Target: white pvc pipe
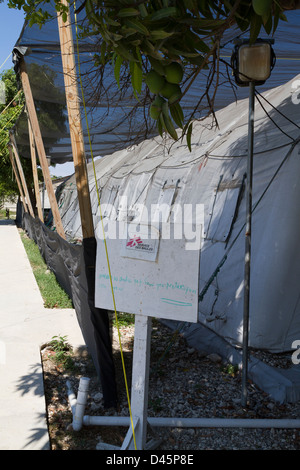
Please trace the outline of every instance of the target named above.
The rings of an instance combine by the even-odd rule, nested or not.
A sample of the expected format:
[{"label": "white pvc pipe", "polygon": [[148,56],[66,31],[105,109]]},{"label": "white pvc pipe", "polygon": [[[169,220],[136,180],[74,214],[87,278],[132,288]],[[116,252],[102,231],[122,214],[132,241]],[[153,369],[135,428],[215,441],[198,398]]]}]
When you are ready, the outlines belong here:
[{"label": "white pvc pipe", "polygon": [[86,403],[87,399],[89,384],[90,379],[85,377],[84,377],[80,379],[78,392],[75,410],[75,412],[73,416],[73,420],[72,424],[74,432],[75,431],[79,431],[82,427],[85,408]]},{"label": "white pvc pipe", "polygon": [[[274,419],[270,418],[264,419],[249,419],[243,418],[239,419],[235,418],[188,418],[148,417],[147,420],[150,426],[157,427],[168,427],[217,428],[270,428],[293,429],[300,428],[300,419]],[[94,416],[84,415],[84,411],[88,392],[89,379],[84,378],[80,380],[78,395],[75,410],[75,414],[73,418],[73,430],[80,430],[82,425],[89,426],[95,426],[99,425],[106,426],[130,426],[131,422],[130,417],[118,416]],[[69,392],[69,398],[71,406],[73,412],[74,395],[68,382]]]},{"label": "white pvc pipe", "polygon": [[148,418],[148,422],[150,426],[183,427],[191,427],[228,428],[228,427],[233,428],[237,427],[246,428],[300,428],[300,420],[294,419],[256,419],[214,418]]},{"label": "white pvc pipe", "polygon": [[100,425],[105,426],[130,426],[131,424],[130,417],[118,416],[93,416],[85,415],[83,418],[83,425],[88,426]]},{"label": "white pvc pipe", "polygon": [[[150,426],[157,427],[190,427],[194,428],[198,427],[203,428],[274,428],[300,428],[300,419],[240,419],[212,418],[182,418],[148,417],[147,420]],[[108,426],[130,426],[130,417],[106,416],[84,416],[83,420],[83,424],[89,426],[101,425]]]},{"label": "white pvc pipe", "polygon": [[76,414],[75,413],[76,404],[77,402],[76,397],[72,389],[72,388],[71,384],[69,380],[67,380],[66,383],[68,394],[68,398],[70,406],[72,411],[72,415]]}]

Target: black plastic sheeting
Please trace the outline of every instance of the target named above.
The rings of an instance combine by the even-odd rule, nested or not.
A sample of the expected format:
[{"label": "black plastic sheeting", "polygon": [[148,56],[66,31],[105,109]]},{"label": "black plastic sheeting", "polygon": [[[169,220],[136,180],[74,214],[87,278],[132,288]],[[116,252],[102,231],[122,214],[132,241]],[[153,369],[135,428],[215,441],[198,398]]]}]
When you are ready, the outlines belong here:
[{"label": "black plastic sheeting", "polygon": [[115,372],[110,335],[109,315],[107,311],[94,307],[94,294],[96,247],[96,240],[92,238],[85,239],[83,245],[73,245],[61,238],[58,234],[47,227],[37,218],[31,217],[28,213],[24,213],[22,218],[19,210],[17,216],[17,225],[21,225],[31,239],[35,241],[47,265],[54,273],[59,283],[71,298],[84,339],[92,358],[101,383],[104,403],[105,408],[117,407],[117,392],[115,378]]},{"label": "black plastic sheeting", "polygon": [[[148,111],[150,100],[149,96],[144,110],[142,102],[146,94],[143,88],[140,105],[132,94],[131,87],[118,90],[112,67],[106,65],[103,77],[103,85],[101,89],[97,89],[99,68],[95,67],[93,57],[100,50],[97,35],[83,39],[79,38],[80,66],[88,119],[88,132],[84,111],[82,106],[82,122],[87,158],[90,154],[89,136],[90,134],[94,157],[107,155],[157,134],[155,122],[149,118]],[[51,157],[53,163],[62,163],[72,160],[71,146],[67,113],[58,29],[56,17],[46,23],[41,29],[36,25],[29,27],[26,22],[15,46],[15,52],[23,54],[26,64],[47,155]],[[273,46],[277,60],[271,75],[264,85],[257,87],[260,92],[279,86],[295,77],[300,71],[300,51],[299,42],[300,10],[285,12],[289,22],[280,21],[274,36],[275,42]],[[226,69],[225,63],[220,63],[219,83],[215,101],[215,110],[222,108],[236,100],[248,97],[248,87],[237,87],[231,75],[231,69]],[[203,70],[183,98],[181,103],[185,114],[190,113],[205,90],[209,72]],[[15,127],[16,140],[22,157],[30,157],[27,118],[24,112]],[[233,40],[238,37],[248,37],[247,31],[242,36],[239,29],[235,27],[227,31],[222,39],[221,50],[221,58],[229,64],[234,45]],[[75,45],[75,60],[77,60],[76,28],[73,23],[73,34]],[[78,23],[84,22],[85,14],[84,9],[78,17]],[[54,8],[50,1],[48,9],[53,12]],[[202,114],[208,105],[204,100]],[[261,37],[265,39],[266,35],[262,30]],[[79,84],[79,94],[81,100],[81,90]],[[231,85],[228,77],[231,76]],[[15,57],[17,67],[17,54]]]}]

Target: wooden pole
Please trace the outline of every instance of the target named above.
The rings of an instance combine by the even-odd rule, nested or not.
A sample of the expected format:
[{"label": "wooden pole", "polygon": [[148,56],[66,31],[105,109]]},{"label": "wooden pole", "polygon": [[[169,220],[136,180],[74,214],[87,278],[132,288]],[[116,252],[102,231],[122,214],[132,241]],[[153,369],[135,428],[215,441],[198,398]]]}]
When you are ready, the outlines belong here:
[{"label": "wooden pole", "polygon": [[57,232],[61,237],[65,239],[65,235],[59,211],[57,202],[52,184],[42,137],[37,116],[33,98],[25,63],[23,58],[20,59],[20,76],[22,83],[24,95],[25,97],[27,110],[32,130],[34,136],[34,140],[38,154],[40,163],[42,170],[50,204]]},{"label": "wooden pole", "polygon": [[9,143],[8,147],[11,164],[13,169],[14,173],[17,183],[21,199],[24,209],[25,212],[28,213],[28,211],[25,198],[22,187],[19,177],[18,172],[14,158],[12,147]]},{"label": "wooden pole", "polygon": [[41,221],[44,222],[43,212],[42,210],[40,194],[39,188],[38,175],[37,169],[36,152],[34,138],[29,118],[28,120],[28,126],[29,134],[30,146],[31,156],[32,168],[34,184],[35,194],[38,213],[38,215]]},{"label": "wooden pole", "polygon": [[[61,14],[58,13],[58,25],[60,41],[66,97],[71,141],[78,197],[81,219],[83,238],[87,238],[94,237],[94,228],[89,189],[86,166],[83,133],[80,112],[80,106],[78,92],[74,51],[73,37],[69,12],[67,22],[63,22]],[[64,0],[61,2],[67,5],[66,1]]]},{"label": "wooden pole", "polygon": [[26,197],[27,205],[29,210],[30,216],[35,217],[31,202],[27,185],[24,173],[21,162],[20,160],[16,142],[13,134],[11,132],[10,134],[10,138],[13,151],[17,165],[18,170],[22,185]]}]

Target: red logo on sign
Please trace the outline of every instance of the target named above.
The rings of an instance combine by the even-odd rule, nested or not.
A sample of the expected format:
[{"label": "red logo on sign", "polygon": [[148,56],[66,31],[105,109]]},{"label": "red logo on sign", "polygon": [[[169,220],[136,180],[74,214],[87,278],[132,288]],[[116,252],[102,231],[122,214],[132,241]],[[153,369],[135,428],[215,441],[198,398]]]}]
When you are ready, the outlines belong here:
[{"label": "red logo on sign", "polygon": [[126,246],[133,247],[138,245],[139,244],[143,243],[139,236],[135,236],[128,241]]}]

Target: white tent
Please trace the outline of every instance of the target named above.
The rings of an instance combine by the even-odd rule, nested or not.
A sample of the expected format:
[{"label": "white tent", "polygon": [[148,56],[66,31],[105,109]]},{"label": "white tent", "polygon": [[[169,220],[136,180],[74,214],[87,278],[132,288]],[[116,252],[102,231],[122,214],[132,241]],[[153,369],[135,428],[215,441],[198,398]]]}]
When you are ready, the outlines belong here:
[{"label": "white tent", "polygon": [[[213,127],[210,118],[194,124],[191,153],[184,141],[175,142],[159,137],[145,141],[138,145],[106,156],[95,162],[95,171],[105,218],[132,221],[139,217],[142,205],[150,210],[151,205],[170,203],[163,207],[181,207],[185,204],[191,204],[193,209],[201,205],[204,210],[202,239],[200,258],[199,293],[199,323],[207,327],[232,345],[241,345],[242,341],[245,224],[246,216],[245,191],[245,180],[248,140],[248,98],[230,105],[216,113],[218,127]],[[300,215],[299,205],[300,193],[300,132],[300,118],[297,89],[300,84],[300,75],[286,84],[266,92],[256,100],[255,113],[254,169],[253,180],[253,211],[249,347],[276,352],[290,351],[294,340],[300,340],[300,306],[299,299],[300,253],[299,247]],[[82,237],[75,179],[73,175],[66,183],[61,191],[59,203],[63,225],[69,237],[76,240]],[[99,223],[100,218],[93,165],[89,163],[88,172],[95,226]],[[163,209],[163,218],[172,217],[176,223],[176,210],[168,213]],[[127,208],[122,207],[125,195],[127,200]]]}]

